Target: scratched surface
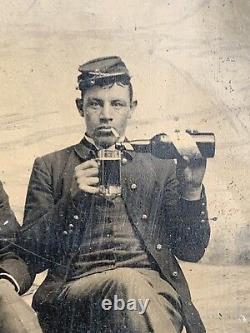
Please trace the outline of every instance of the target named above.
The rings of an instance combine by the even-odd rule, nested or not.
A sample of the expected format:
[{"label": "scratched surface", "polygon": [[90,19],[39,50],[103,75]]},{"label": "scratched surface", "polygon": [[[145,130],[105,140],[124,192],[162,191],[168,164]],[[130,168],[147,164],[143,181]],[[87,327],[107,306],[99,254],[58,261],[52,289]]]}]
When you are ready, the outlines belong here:
[{"label": "scratched surface", "polygon": [[[249,205],[250,187],[249,169],[250,165],[249,133],[250,127],[250,52],[250,2],[245,0],[157,0],[153,1],[143,0],[70,1],[54,0],[2,0],[0,15],[0,74],[1,128],[0,147],[1,177],[10,196],[12,206],[19,219],[22,219],[23,207],[27,184],[34,157],[62,148],[80,140],[84,127],[74,105],[74,100],[78,93],[75,89],[77,66],[83,62],[94,57],[116,54],[124,59],[132,73],[136,96],[139,103],[128,132],[129,138],[144,138],[163,131],[167,132],[175,128],[195,128],[214,131],[216,136],[217,154],[215,159],[209,161],[205,182],[209,203],[210,218],[216,217],[218,221],[212,221],[212,235],[209,247],[201,265],[195,265],[189,280],[194,289],[202,274],[210,277],[204,281],[208,288],[194,293],[211,332],[246,332],[249,327],[249,296],[249,287],[245,276],[249,275],[250,249]],[[228,272],[227,277],[223,276],[224,269]],[[223,316],[214,317],[215,313]]]}]

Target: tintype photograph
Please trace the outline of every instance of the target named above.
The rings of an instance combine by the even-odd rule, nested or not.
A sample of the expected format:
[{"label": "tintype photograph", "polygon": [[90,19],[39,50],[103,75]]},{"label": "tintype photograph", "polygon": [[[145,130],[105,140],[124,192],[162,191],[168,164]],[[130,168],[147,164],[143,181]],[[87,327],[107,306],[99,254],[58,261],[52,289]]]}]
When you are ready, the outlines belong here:
[{"label": "tintype photograph", "polygon": [[73,0],[2,0],[0,4],[0,101],[1,105],[0,140],[0,333],[213,333],[246,333],[250,331],[250,299],[249,295],[250,251],[249,203],[250,189],[249,170],[250,164],[249,135],[250,125],[249,100],[250,78],[250,3],[246,0],[112,0],[100,1]]}]

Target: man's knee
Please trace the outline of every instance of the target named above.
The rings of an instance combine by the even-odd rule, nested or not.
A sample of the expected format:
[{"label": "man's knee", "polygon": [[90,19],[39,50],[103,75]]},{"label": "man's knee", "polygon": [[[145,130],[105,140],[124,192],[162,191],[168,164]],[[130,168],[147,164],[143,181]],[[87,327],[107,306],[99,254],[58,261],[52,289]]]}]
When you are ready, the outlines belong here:
[{"label": "man's knee", "polygon": [[113,298],[115,294],[116,295],[124,299],[129,298],[143,298],[144,294],[147,294],[148,285],[145,280],[142,274],[135,269],[131,268],[120,268],[104,272],[91,277],[85,277],[72,284],[65,292],[66,298],[69,302],[74,301],[78,303],[81,302],[85,303],[90,301],[99,300],[101,294],[105,297]]}]

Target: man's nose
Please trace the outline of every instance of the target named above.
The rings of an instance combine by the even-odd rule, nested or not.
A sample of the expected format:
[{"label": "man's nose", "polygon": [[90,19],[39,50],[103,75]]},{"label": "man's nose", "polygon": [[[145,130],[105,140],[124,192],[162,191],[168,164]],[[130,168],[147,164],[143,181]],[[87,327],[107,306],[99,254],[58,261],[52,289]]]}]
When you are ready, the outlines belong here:
[{"label": "man's nose", "polygon": [[104,104],[101,111],[100,118],[101,120],[106,121],[112,121],[113,117],[112,119],[111,109],[109,103],[104,103]]}]

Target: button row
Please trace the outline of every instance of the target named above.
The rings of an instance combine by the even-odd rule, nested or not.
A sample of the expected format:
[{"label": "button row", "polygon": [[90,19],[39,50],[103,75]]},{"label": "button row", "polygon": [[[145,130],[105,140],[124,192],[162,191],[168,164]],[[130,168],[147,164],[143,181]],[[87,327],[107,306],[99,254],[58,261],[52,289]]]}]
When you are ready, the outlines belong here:
[{"label": "button row", "polygon": [[[201,221],[199,222],[204,223],[207,221],[205,219],[206,213],[203,209],[200,214],[201,218]],[[206,203],[204,202],[202,202],[202,206],[205,207],[206,205]]]},{"label": "button row", "polygon": [[[69,226],[69,230],[68,231],[66,230],[63,231],[63,235],[67,235],[72,233],[74,228],[74,224],[70,223]],[[79,216],[77,214],[73,216],[74,221],[75,220],[79,220]]]}]

